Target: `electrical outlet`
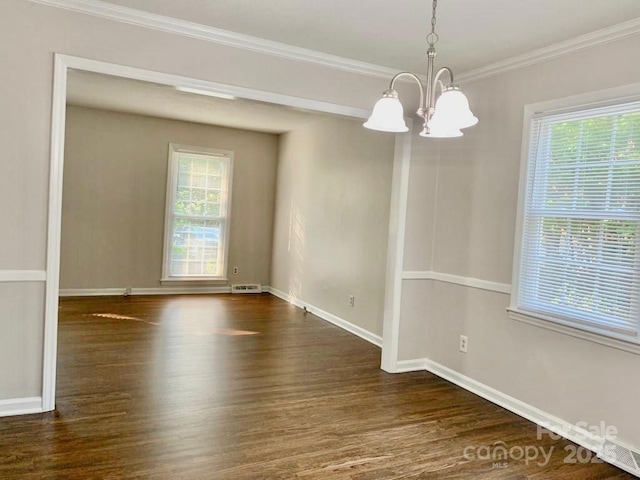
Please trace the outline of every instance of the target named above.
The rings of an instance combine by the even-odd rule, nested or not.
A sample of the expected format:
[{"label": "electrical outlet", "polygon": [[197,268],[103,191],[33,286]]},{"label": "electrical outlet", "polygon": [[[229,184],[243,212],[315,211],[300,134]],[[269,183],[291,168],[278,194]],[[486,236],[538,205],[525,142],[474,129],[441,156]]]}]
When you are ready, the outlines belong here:
[{"label": "electrical outlet", "polygon": [[238,274],[239,270],[237,266],[234,266],[233,269],[233,274]]},{"label": "electrical outlet", "polygon": [[350,295],[349,298],[349,306],[354,307],[355,303],[355,297],[352,295]]},{"label": "electrical outlet", "polygon": [[463,335],[460,335],[460,339],[459,348],[460,352],[467,353],[468,351],[468,337]]}]

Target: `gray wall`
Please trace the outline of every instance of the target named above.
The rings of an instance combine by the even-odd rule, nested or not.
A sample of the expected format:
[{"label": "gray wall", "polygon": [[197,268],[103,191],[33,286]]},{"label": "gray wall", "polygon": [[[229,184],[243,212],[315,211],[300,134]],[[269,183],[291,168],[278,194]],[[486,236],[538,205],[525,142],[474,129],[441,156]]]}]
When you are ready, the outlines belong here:
[{"label": "gray wall", "polygon": [[[42,346],[38,341],[42,335],[42,317],[44,313],[44,283],[27,282],[13,283],[0,283],[0,347],[0,399],[10,398],[35,397],[40,396],[41,384],[41,374],[43,354]],[[27,377],[14,372],[30,372]]]},{"label": "gray wall", "polygon": [[[587,49],[535,65],[462,85],[480,122],[476,127],[466,130],[463,139],[432,142],[414,138],[411,171],[404,270],[427,270],[509,284],[511,280],[524,105],[634,83],[640,81],[640,62],[636,61],[640,37],[636,36]],[[640,356],[515,321],[509,318],[505,309],[509,304],[510,295],[429,280],[405,280],[403,284],[400,356],[404,360],[426,357],[571,423],[582,421],[597,424],[601,421],[619,428],[619,439],[640,446],[640,417],[637,410],[640,386],[636,380],[640,369]],[[469,335],[469,351],[466,355],[458,351],[459,334]]]},{"label": "gray wall", "polygon": [[[7,227],[0,236],[0,270],[45,270],[53,58],[54,52],[339,104],[370,108],[386,85],[385,80],[202,41],[20,0],[3,0],[0,21],[0,61],[6,66],[0,79],[0,140],[3,146],[0,182],[0,223]],[[441,156],[437,156],[437,147],[414,147],[408,219],[405,270],[428,269],[510,283],[523,104],[640,81],[640,64],[636,60],[640,42],[637,36],[580,51],[493,78],[463,85],[481,122],[462,139],[443,142]],[[620,428],[620,438],[640,445],[640,420],[636,406],[640,391],[636,380],[640,357],[512,321],[505,316],[509,296],[427,281],[405,281],[401,337],[402,358],[428,357],[571,422],[603,420]],[[0,399],[40,396],[43,319],[43,289],[30,283],[0,283],[0,353]],[[469,334],[469,355],[457,353],[458,333]]]},{"label": "gray wall", "polygon": [[238,266],[239,272],[236,276],[229,272],[229,283],[254,283],[269,284],[276,167],[278,144],[277,135],[71,106],[67,110],[65,154],[61,264],[61,288],[160,288],[163,248],[168,149],[169,143],[234,151],[234,170],[230,226],[229,267]]},{"label": "gray wall", "polygon": [[[0,79],[0,141],[3,145],[0,181],[0,224],[9,226],[0,236],[0,271],[45,270],[46,254],[53,68],[53,56],[55,52],[124,65],[326,102],[369,109],[386,85],[383,79],[367,76],[222,45],[21,0],[2,0],[0,21],[0,62],[6,66]],[[43,288],[35,288],[29,283],[0,283],[0,297],[8,301],[0,303],[0,317],[4,323],[0,337],[0,352],[15,352],[22,343],[28,345],[21,353],[0,364],[0,399],[41,396],[44,311],[36,306],[43,304]]]},{"label": "gray wall", "polygon": [[[340,317],[374,334],[381,335],[385,273],[394,144],[394,136],[362,129],[362,120],[326,119],[281,136],[278,169],[271,286],[285,293]],[[355,295],[355,307],[349,307],[349,295]]]}]

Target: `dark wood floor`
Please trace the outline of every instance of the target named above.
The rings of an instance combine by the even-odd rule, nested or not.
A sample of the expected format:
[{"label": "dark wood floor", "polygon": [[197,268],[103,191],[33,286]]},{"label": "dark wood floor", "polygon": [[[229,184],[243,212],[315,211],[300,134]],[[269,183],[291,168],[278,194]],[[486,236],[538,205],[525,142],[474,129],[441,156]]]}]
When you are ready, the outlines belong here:
[{"label": "dark wood floor", "polygon": [[[606,464],[565,464],[570,442],[536,438],[536,426],[427,372],[392,375],[379,371],[380,349],[270,295],[238,295],[62,299],[60,314],[58,398],[56,413],[0,419],[0,479],[351,479],[481,479],[485,478],[544,479],[617,479],[633,478]],[[542,457],[532,461],[513,459],[466,459],[463,453],[483,455],[502,441],[516,458],[523,448],[553,450],[549,463],[541,466]]]}]

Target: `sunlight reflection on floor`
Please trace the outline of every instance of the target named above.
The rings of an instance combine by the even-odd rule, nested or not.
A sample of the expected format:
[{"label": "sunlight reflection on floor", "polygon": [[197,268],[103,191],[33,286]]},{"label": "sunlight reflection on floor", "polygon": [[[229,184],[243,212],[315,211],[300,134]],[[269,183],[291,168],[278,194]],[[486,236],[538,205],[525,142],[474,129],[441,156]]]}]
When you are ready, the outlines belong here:
[{"label": "sunlight reflection on floor", "polygon": [[110,313],[94,313],[89,316],[111,319],[118,320],[126,320],[142,322],[148,324],[158,326],[161,325],[157,322],[153,322],[139,318]]}]

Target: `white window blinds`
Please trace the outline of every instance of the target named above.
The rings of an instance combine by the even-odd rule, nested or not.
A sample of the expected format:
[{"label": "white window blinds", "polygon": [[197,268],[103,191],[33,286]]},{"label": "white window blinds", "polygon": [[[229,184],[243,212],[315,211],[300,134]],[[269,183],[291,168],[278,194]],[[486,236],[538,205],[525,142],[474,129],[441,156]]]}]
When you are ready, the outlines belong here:
[{"label": "white window blinds", "polygon": [[545,318],[622,338],[638,340],[640,289],[640,101],[626,104],[557,114],[542,114],[532,119],[517,296],[517,308],[521,311],[541,314]]}]

